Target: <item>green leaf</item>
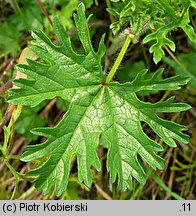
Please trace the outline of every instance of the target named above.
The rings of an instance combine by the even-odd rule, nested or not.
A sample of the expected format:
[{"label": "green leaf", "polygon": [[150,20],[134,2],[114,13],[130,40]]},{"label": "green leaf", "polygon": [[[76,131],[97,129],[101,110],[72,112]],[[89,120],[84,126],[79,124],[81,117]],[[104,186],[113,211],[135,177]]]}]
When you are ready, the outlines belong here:
[{"label": "green leaf", "polygon": [[14,56],[20,49],[20,47],[18,43],[18,39],[19,39],[21,35],[19,31],[17,30],[13,24],[9,22],[4,22],[0,27],[0,50],[5,53],[8,52],[12,53]]},{"label": "green leaf", "polygon": [[188,86],[191,88],[196,89],[196,72],[195,67],[196,69],[196,63],[195,61],[196,57],[196,53],[192,53],[188,54],[181,54],[177,56],[182,65],[183,66],[180,66],[174,61],[167,57],[164,57],[163,60],[165,62],[169,65],[174,69],[175,74],[180,75],[183,77],[189,77],[190,79]]},{"label": "green leaf", "polygon": [[79,3],[79,0],[74,0],[70,1],[65,2],[67,3],[64,2],[63,1],[61,10],[57,10],[56,13],[66,29],[70,29],[74,27],[74,23],[72,17],[74,11],[76,10]]},{"label": "green leaf", "polygon": [[196,4],[195,0],[190,0],[191,4],[192,7],[196,8]]},{"label": "green leaf", "polygon": [[160,118],[156,113],[169,112],[177,112],[184,111],[190,108],[188,105],[181,103],[173,103],[173,97],[163,102],[158,102],[154,104],[142,101],[137,98],[136,93],[145,90],[172,90],[179,89],[181,85],[187,83],[188,79],[178,77],[178,76],[158,81],[157,77],[159,77],[163,70],[159,70],[151,77],[146,79],[146,70],[141,71],[133,81],[121,84],[116,82],[105,83],[106,79],[101,67],[101,60],[105,52],[104,38],[101,39],[98,51],[95,52],[92,45],[85,15],[84,5],[80,4],[74,17],[81,43],[84,49],[84,54],[78,54],[72,50],[71,41],[57,18],[54,19],[54,31],[60,42],[59,46],[53,45],[49,39],[40,31],[33,33],[34,39],[32,49],[45,63],[28,60],[28,65],[19,65],[18,68],[21,72],[27,74],[28,79],[21,79],[13,82],[20,88],[10,90],[10,102],[13,103],[35,106],[45,99],[51,99],[58,96],[70,103],[68,110],[59,123],[53,128],[37,128],[33,130],[34,134],[49,138],[43,143],[27,147],[26,152],[22,155],[21,160],[26,161],[40,160],[45,162],[28,173],[35,177],[34,181],[36,188],[48,194],[53,185],[56,196],[62,194],[66,189],[68,182],[71,163],[76,156],[78,167],[78,179],[89,187],[91,186],[93,176],[90,168],[93,167],[98,171],[102,168],[96,151],[101,139],[103,139],[104,147],[108,148],[107,163],[107,168],[110,173],[112,182],[115,182],[118,175],[118,186],[120,190],[132,189],[132,178],[134,178],[143,185],[146,177],[140,157],[154,169],[163,169],[164,165],[164,161],[157,153],[163,150],[162,146],[151,139],[145,134],[142,128],[142,122],[146,122],[158,136],[162,138],[165,143],[170,146],[176,146],[174,139],[182,143],[188,143],[188,136],[181,132],[186,129],[186,127]]},{"label": "green leaf", "polygon": [[[145,76],[143,78],[144,80],[151,79],[154,74],[153,72],[151,73],[146,73],[146,66],[144,62],[145,61],[137,61],[139,62],[132,63],[132,64],[128,62],[121,66],[116,75],[117,76],[117,80],[121,83],[129,82],[133,80],[139,73]],[[145,96],[151,94],[157,93],[157,91],[155,90],[150,91],[150,90],[139,91],[138,94],[140,96]],[[160,72],[159,75],[156,77],[157,81],[162,80],[162,75]]]},{"label": "green leaf", "polygon": [[32,128],[44,126],[46,123],[37,113],[37,111],[40,109],[34,108],[24,107],[20,116],[16,123],[16,124],[15,128],[17,132],[24,135],[24,136],[29,142],[32,141],[36,140],[38,137],[30,132]]},{"label": "green leaf", "polygon": [[187,9],[184,13],[181,19],[181,21],[179,27],[181,27],[189,38],[193,43],[196,43],[196,34],[193,28],[189,23],[190,22],[189,15],[189,8],[187,8]]},{"label": "green leaf", "polygon": [[143,40],[144,43],[147,43],[151,41],[156,41],[150,48],[150,53],[153,53],[153,59],[156,64],[161,60],[164,55],[164,52],[162,48],[163,46],[167,46],[173,51],[175,51],[175,45],[173,41],[166,37],[166,35],[170,33],[172,30],[176,30],[177,28],[181,28],[186,34],[192,42],[196,43],[196,32],[195,34],[193,27],[188,23],[190,22],[189,15],[189,9],[191,5],[190,1],[188,0],[183,1],[181,6],[179,7],[182,7],[182,12],[180,13],[175,12],[176,9],[170,5],[167,1],[161,0],[159,1],[159,3],[164,9],[167,14],[169,15],[167,23],[166,22],[164,26],[160,27],[154,32],[146,36]]},{"label": "green leaf", "polygon": [[93,4],[93,0],[80,0],[78,1],[83,2],[86,8],[90,8]]},{"label": "green leaf", "polygon": [[61,5],[61,4],[69,2],[69,0],[42,0],[42,3],[47,4],[49,4],[53,6]]},{"label": "green leaf", "polygon": [[[160,61],[165,54],[163,48],[164,46],[168,46],[172,51],[175,51],[175,44],[170,37],[171,33],[179,28],[181,28],[192,42],[196,43],[196,34],[193,27],[190,25],[189,12],[190,7],[195,7],[194,1],[190,0],[173,0],[169,1],[163,0],[153,0],[155,1],[148,0],[126,1],[121,2],[116,0],[113,4],[112,8],[107,9],[109,13],[116,17],[115,22],[111,23],[110,27],[115,35],[122,28],[124,24],[129,25],[128,31],[135,36],[137,42],[143,33],[147,33],[143,40],[143,43],[150,43],[150,53],[153,53],[153,59],[156,64]],[[151,32],[146,30],[151,29]]]},{"label": "green leaf", "polygon": [[63,110],[63,111],[67,111],[69,106],[69,103],[61,98],[58,98],[56,102],[56,104],[57,108]]},{"label": "green leaf", "polygon": [[117,75],[117,77],[118,81],[123,82],[121,83],[128,82],[129,82],[133,80],[138,74],[141,70],[146,69],[146,66],[144,61],[140,61],[133,63],[133,64],[129,62],[126,63],[120,67],[116,75]]},{"label": "green leaf", "polygon": [[165,26],[161,28],[154,33],[152,33],[148,35],[143,39],[143,43],[147,43],[154,40],[157,42],[151,46],[149,51],[151,52],[149,53],[153,53],[153,59],[156,64],[159,62],[164,54],[164,52],[162,48],[165,44],[166,45],[173,51],[175,51],[175,46],[174,42],[167,38],[166,39],[166,35],[168,32],[168,27],[165,27]]}]

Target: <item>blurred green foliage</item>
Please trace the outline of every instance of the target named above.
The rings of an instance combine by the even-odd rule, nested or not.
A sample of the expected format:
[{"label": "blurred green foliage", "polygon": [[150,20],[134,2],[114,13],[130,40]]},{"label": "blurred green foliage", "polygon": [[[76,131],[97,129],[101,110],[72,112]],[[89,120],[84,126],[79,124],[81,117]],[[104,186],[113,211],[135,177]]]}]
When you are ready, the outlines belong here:
[{"label": "blurred green foliage", "polygon": [[40,106],[36,106],[38,107],[31,108],[27,107],[23,107],[23,110],[16,124],[15,128],[17,132],[21,134],[30,142],[35,140],[39,137],[31,133],[31,129],[36,128],[34,127],[38,127],[45,126],[46,125],[46,121],[37,114],[40,108]]},{"label": "blurred green foliage", "polygon": [[175,74],[182,75],[180,76],[186,77],[190,77],[191,79],[188,84],[189,87],[194,89],[195,91],[196,87],[196,54],[194,51],[193,53],[181,54],[180,54],[176,56],[180,62],[181,64],[182,65],[177,64],[174,60],[172,60],[168,57],[164,57],[163,60],[164,61],[174,69]]}]

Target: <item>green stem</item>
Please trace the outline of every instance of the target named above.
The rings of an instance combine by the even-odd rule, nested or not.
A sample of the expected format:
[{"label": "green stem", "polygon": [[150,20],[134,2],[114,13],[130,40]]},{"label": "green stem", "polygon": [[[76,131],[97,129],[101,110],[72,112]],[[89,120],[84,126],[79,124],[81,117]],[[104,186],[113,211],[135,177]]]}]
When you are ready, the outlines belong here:
[{"label": "green stem", "polygon": [[143,185],[139,185],[135,192],[133,194],[129,199],[130,200],[134,200],[139,199],[140,194],[143,188]]},{"label": "green stem", "polygon": [[5,148],[4,150],[3,146],[0,145],[0,150],[5,158],[7,154],[6,153]]},{"label": "green stem", "polygon": [[10,159],[20,159],[20,155],[9,155],[5,158]]},{"label": "green stem", "polygon": [[[111,8],[111,5],[110,0],[106,0],[107,7],[110,8]],[[114,20],[113,16],[109,13],[111,23],[115,22],[114,21]]]},{"label": "green stem", "polygon": [[8,161],[4,160],[4,162],[10,171],[14,176],[16,179],[22,177],[22,175],[15,170],[10,164]]},{"label": "green stem", "polygon": [[131,36],[133,35],[128,35],[122,48],[113,66],[108,75],[106,79],[106,83],[109,83],[113,77],[117,70],[126,52],[133,37]]},{"label": "green stem", "polygon": [[12,195],[10,199],[13,200],[14,200],[18,192],[19,182],[19,178],[16,178],[16,181],[14,189]]},{"label": "green stem", "polygon": [[16,199],[18,200],[25,200],[36,191],[36,188],[33,186],[25,192],[24,193],[23,192],[21,196]]},{"label": "green stem", "polygon": [[169,194],[177,200],[183,200],[185,199],[174,192],[171,191],[159,177],[154,173],[147,169],[146,170],[147,174],[161,187]]}]

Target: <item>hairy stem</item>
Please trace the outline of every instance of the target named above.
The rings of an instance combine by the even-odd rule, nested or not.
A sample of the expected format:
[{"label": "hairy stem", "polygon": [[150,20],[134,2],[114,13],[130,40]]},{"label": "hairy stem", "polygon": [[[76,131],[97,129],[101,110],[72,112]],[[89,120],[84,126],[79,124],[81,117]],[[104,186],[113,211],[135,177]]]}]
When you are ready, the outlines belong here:
[{"label": "hairy stem", "polygon": [[108,75],[106,79],[106,83],[110,82],[117,70],[127,50],[132,39],[133,39],[133,35],[128,35],[122,48],[113,66]]}]

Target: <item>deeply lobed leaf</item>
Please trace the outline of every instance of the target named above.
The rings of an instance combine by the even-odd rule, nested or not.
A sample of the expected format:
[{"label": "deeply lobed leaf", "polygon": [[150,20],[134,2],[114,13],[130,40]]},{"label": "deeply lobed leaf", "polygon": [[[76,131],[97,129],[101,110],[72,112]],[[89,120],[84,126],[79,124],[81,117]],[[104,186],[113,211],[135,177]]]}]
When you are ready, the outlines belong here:
[{"label": "deeply lobed leaf", "polygon": [[45,62],[43,63],[28,60],[28,65],[19,65],[18,69],[27,75],[29,79],[21,79],[14,82],[19,88],[10,90],[11,95],[10,100],[11,103],[35,106],[45,99],[49,99],[59,96],[65,100],[69,101],[70,105],[68,110],[60,122],[53,128],[37,128],[32,131],[37,135],[45,136],[48,138],[44,143],[31,146],[30,145],[20,159],[26,161],[41,160],[45,162],[38,167],[30,171],[29,175],[35,176],[35,186],[44,193],[48,193],[53,185],[56,196],[60,195],[67,187],[71,163],[76,156],[78,167],[78,179],[90,187],[92,183],[92,174],[91,169],[92,165],[98,172],[101,168],[98,156],[96,150],[99,144],[101,137],[101,143],[108,149],[107,162],[107,167],[113,183],[118,175],[118,185],[120,190],[125,190],[132,187],[132,177],[142,184],[145,182],[145,173],[141,163],[139,157],[145,161],[154,169],[163,169],[164,164],[162,159],[156,154],[164,148],[151,139],[145,134],[142,128],[142,122],[146,122],[158,136],[162,138],[167,145],[172,146],[176,146],[174,139],[182,143],[188,143],[188,136],[181,132],[187,128],[180,125],[160,118],[156,113],[169,112],[178,112],[186,110],[190,108],[187,104],[173,103],[173,98],[160,102],[154,104],[140,101],[137,97],[135,93],[144,90],[172,90],[179,89],[181,85],[187,83],[188,79],[178,77],[178,76],[161,80],[156,79],[164,70],[158,70],[153,77],[146,79],[144,75],[147,71],[141,71],[139,75],[131,82],[121,84],[117,82],[105,83],[106,78],[101,68],[101,59],[105,53],[105,48],[102,37],[97,53],[92,46],[83,4],[80,4],[74,18],[79,33],[79,37],[84,49],[84,54],[78,54],[73,51],[70,39],[57,18],[54,19],[54,30],[60,42],[59,46],[53,45],[43,32],[39,31],[33,34],[34,39],[32,50]]}]

